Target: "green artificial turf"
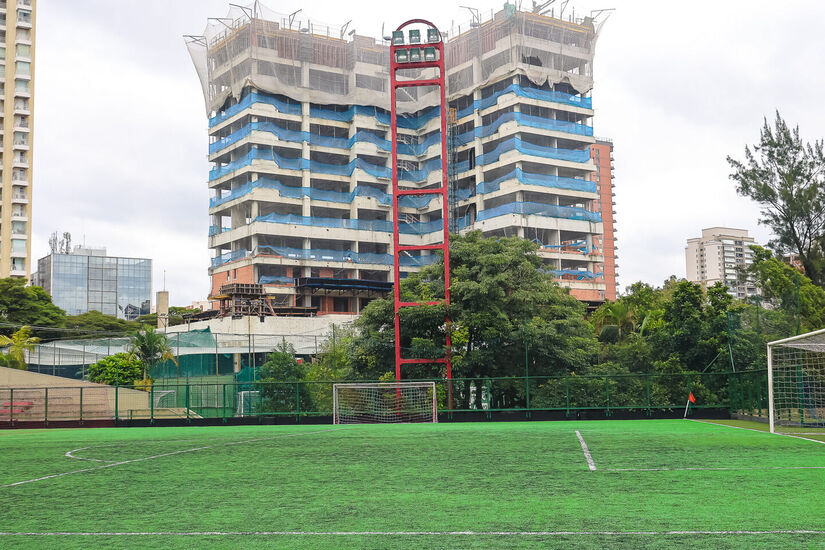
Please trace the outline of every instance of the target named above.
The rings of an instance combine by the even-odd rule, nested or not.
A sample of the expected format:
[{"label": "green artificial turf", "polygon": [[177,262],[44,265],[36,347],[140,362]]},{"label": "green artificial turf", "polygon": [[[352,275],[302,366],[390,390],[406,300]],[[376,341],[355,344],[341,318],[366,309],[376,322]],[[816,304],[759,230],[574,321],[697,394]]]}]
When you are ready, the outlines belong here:
[{"label": "green artificial turf", "polygon": [[[792,437],[682,420],[430,424],[410,425],[201,427],[0,431],[0,485],[83,469],[90,470],[0,489],[0,532],[147,533],[170,532],[403,532],[399,534],[207,535],[86,536],[0,535],[1,548],[180,548],[295,547],[432,548],[617,547],[640,548],[698,547],[737,548],[825,547],[825,534],[661,534],[666,531],[822,531],[825,514],[825,470],[810,467],[825,467],[825,445]],[[591,472],[575,431],[585,440],[597,470]],[[72,459],[64,454],[75,449],[74,456],[113,462]],[[651,530],[660,534],[620,534]],[[471,531],[483,534],[446,534],[455,531]],[[524,534],[538,532],[572,532],[568,534]]]}]

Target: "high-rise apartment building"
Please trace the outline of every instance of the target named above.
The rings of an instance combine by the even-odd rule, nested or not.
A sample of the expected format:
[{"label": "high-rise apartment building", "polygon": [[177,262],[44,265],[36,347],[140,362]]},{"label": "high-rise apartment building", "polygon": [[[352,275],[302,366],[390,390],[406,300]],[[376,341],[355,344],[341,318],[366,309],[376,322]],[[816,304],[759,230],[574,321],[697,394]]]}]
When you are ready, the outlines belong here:
[{"label": "high-rise apartment building", "polygon": [[30,271],[31,246],[32,150],[33,137],[32,132],[34,89],[35,0],[0,0],[0,61],[4,78],[0,83],[0,126],[2,130],[2,138],[0,186],[0,277],[18,276],[28,278]]},{"label": "high-rise apartment building", "polygon": [[41,287],[52,296],[52,302],[72,316],[92,311],[96,311],[123,319],[132,320],[150,313],[152,265],[151,259],[106,256],[106,249],[76,246],[70,254],[52,253],[38,260],[37,269],[32,278],[32,284]]},{"label": "high-rise apartment building", "polygon": [[[261,282],[287,306],[315,306],[322,312],[357,312],[372,297],[392,281],[392,183],[388,46],[369,37],[272,14],[256,2],[252,8],[233,8],[229,17],[209,26],[203,36],[188,37],[188,46],[203,86],[209,120],[209,159],[214,165],[209,175],[212,263],[210,270],[214,295],[225,282]],[[539,243],[547,269],[578,298],[592,303],[615,297],[614,240],[612,222],[612,145],[593,138],[592,65],[597,33],[592,19],[559,18],[520,11],[508,3],[503,10],[447,39],[449,219],[452,231],[481,230],[485,236],[518,236]],[[407,190],[439,187],[442,167],[438,98],[428,89],[404,88],[397,96],[399,119],[399,179]],[[427,196],[402,196],[399,206],[401,244],[440,242],[441,200]],[[401,272],[413,271],[435,260],[427,251],[415,251],[401,257]],[[609,227],[602,221],[609,211]]]},{"label": "high-rise apartment building", "polygon": [[753,262],[753,252],[749,249],[749,245],[755,244],[755,239],[748,236],[748,230],[719,227],[702,229],[702,237],[688,239],[685,251],[686,257],[686,279],[708,287],[720,282],[727,286],[731,295],[741,300],[759,293],[754,281],[740,280],[739,273]]}]

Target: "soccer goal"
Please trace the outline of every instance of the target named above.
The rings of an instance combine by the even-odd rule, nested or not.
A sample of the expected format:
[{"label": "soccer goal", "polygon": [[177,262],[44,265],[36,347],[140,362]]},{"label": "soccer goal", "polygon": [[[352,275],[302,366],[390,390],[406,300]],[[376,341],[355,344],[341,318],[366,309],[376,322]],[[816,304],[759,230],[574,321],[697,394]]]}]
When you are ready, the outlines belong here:
[{"label": "soccer goal", "polygon": [[783,431],[790,426],[814,428],[825,428],[825,329],[820,330],[769,343],[767,347],[769,418],[770,432]]},{"label": "soccer goal", "polygon": [[437,403],[435,382],[392,382],[388,383],[357,383],[333,384],[333,415],[335,424],[386,423],[437,422]]}]

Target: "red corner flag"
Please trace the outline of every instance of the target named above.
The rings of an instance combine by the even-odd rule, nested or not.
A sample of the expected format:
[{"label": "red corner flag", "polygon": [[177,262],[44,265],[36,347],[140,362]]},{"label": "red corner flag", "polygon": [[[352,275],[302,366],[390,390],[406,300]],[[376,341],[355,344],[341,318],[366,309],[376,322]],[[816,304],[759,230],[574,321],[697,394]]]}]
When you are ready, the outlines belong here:
[{"label": "red corner flag", "polygon": [[689,406],[691,403],[695,403],[696,401],[695,397],[691,391],[689,394],[688,400],[686,404],[685,411],[683,418],[686,418],[688,412]]}]

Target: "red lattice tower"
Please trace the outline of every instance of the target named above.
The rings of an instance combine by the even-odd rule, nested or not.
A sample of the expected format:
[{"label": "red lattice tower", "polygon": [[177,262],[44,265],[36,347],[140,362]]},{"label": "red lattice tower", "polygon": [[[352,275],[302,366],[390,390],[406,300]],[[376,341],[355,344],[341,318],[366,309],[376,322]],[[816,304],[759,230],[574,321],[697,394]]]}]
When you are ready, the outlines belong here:
[{"label": "red lattice tower", "polygon": [[[421,19],[412,19],[400,25],[394,33],[390,49],[391,110],[392,151],[394,290],[396,379],[402,380],[402,365],[411,363],[430,364],[445,364],[448,383],[448,407],[452,410],[452,376],[450,355],[451,343],[448,313],[445,313],[446,345],[446,356],[436,359],[402,358],[401,349],[401,328],[399,312],[402,308],[444,304],[448,309],[450,302],[450,281],[448,196],[446,90],[446,75],[444,57],[444,45],[439,31],[431,22]],[[439,88],[440,95],[441,167],[441,188],[399,190],[399,184],[397,140],[398,135],[396,101],[396,93],[400,87],[434,86]],[[400,292],[400,256],[403,252],[424,250],[443,252],[445,295],[443,301],[423,302],[402,302]],[[439,195],[442,199],[443,242],[439,244],[423,245],[399,245],[399,198],[410,195]],[[403,44],[403,28],[413,24],[422,24],[427,26],[427,40],[423,43]],[[437,78],[398,81],[396,73],[401,69],[426,69],[435,68],[438,72]]]}]

